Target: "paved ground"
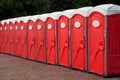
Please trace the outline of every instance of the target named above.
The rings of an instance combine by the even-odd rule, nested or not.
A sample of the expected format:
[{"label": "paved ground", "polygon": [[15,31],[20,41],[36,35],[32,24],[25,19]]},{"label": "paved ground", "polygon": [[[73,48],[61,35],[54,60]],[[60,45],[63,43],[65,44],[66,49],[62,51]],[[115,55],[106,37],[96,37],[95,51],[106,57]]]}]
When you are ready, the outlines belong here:
[{"label": "paved ground", "polygon": [[48,65],[41,63],[28,60],[27,60],[20,58],[16,57],[3,54],[0,54],[0,80],[120,80],[120,77],[112,78],[103,78],[99,76],[91,74],[89,74],[79,71],[75,70],[71,70],[67,68],[61,67],[60,66]]}]

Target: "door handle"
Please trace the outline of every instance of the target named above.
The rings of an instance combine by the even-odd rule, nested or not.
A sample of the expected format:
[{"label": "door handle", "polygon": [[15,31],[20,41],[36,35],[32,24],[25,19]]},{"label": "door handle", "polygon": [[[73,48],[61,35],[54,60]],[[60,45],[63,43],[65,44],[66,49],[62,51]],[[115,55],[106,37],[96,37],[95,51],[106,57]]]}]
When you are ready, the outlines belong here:
[{"label": "door handle", "polygon": [[64,47],[68,47],[69,45],[68,40],[65,40],[64,43],[65,43]]},{"label": "door handle", "polygon": [[32,45],[36,44],[35,43],[35,39],[32,39],[31,44]]},{"label": "door handle", "polygon": [[61,56],[59,57],[62,57],[65,50],[65,49],[69,47],[69,44],[67,38],[64,42],[65,45],[63,47],[61,51]]},{"label": "door handle", "polygon": [[96,53],[95,52],[94,57],[91,64],[94,63],[95,59],[96,61],[96,57],[101,51],[103,54],[101,55],[105,55],[104,54],[104,41],[102,40],[98,42],[98,47]]},{"label": "door handle", "polygon": [[85,45],[84,40],[81,40],[80,43],[80,47],[81,49],[85,48]]},{"label": "door handle", "polygon": [[52,40],[51,45],[48,51],[49,55],[48,55],[49,57],[52,50],[55,46],[55,42],[56,41]]},{"label": "door handle", "polygon": [[100,41],[98,45],[99,45],[99,50],[103,51],[104,49],[104,41]]}]

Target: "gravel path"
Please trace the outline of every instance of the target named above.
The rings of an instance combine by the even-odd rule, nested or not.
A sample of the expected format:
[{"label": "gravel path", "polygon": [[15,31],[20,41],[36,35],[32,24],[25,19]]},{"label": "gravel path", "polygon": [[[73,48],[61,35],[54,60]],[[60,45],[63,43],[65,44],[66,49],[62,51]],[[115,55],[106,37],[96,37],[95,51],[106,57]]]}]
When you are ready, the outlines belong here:
[{"label": "gravel path", "polygon": [[59,66],[49,65],[48,65],[41,63],[28,60],[27,60],[20,58],[8,55],[2,54],[0,54],[0,80],[120,80],[120,77],[112,78],[103,78],[99,76],[92,74],[87,74],[87,73],[75,70],[71,70],[67,68]]}]

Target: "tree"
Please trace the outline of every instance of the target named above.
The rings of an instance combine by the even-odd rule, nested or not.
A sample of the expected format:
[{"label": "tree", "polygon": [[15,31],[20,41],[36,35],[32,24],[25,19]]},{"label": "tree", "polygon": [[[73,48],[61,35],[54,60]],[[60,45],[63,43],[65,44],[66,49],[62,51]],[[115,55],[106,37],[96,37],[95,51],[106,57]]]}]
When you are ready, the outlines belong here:
[{"label": "tree", "polygon": [[17,17],[24,16],[34,15],[38,14],[49,13],[57,11],[62,11],[68,9],[73,9],[80,8],[86,6],[95,6],[100,4],[111,3],[117,4],[120,5],[120,0],[0,0],[0,20],[4,19]]}]

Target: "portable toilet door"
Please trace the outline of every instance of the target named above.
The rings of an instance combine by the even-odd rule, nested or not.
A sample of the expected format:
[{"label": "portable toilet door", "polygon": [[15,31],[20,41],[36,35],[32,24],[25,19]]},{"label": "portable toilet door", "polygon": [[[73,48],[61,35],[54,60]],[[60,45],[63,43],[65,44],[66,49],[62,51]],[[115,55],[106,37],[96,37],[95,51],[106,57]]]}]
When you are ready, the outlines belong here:
[{"label": "portable toilet door", "polygon": [[2,49],[4,53],[9,54],[9,20],[5,20],[4,25],[3,23],[4,31],[4,35],[3,33],[4,37],[4,42],[2,47],[4,48]]},{"label": "portable toilet door", "polygon": [[48,14],[43,14],[41,15],[37,15],[36,26],[36,32],[35,30],[36,34],[36,40],[35,38],[36,42],[36,60],[42,62],[46,63],[46,54],[45,41],[45,34],[44,36],[45,30],[45,22]]},{"label": "portable toilet door", "polygon": [[28,50],[27,45],[27,23],[29,18],[27,17],[20,17],[20,54],[22,58],[27,58],[28,57],[27,54],[27,48]]},{"label": "portable toilet door", "polygon": [[10,45],[9,43],[10,47],[10,53],[11,55],[15,55],[15,23],[14,25],[15,20],[14,19],[10,19],[9,26],[9,33],[10,37],[9,35],[10,41]]},{"label": "portable toilet door", "polygon": [[57,16],[62,12],[55,12],[50,14],[49,14],[46,20],[46,27],[45,25],[46,29],[45,28],[46,32],[46,37],[45,35],[46,39],[46,48],[47,52],[46,50],[47,54],[47,63],[52,64],[56,64],[57,62],[57,49],[56,45],[57,47],[56,43],[57,45],[56,40],[56,36],[57,38],[56,34],[57,22]]},{"label": "portable toilet door", "polygon": [[70,20],[71,16],[71,14],[76,10],[65,10],[67,11],[63,11],[58,17],[58,64],[63,66],[70,67],[71,67],[71,63],[70,65],[71,61],[71,55],[70,57],[71,52],[70,49],[71,51],[70,40],[70,32],[71,18]]},{"label": "portable toilet door", "polygon": [[19,18],[16,18],[15,23],[15,54],[16,56],[20,56],[20,27]]},{"label": "portable toilet door", "polygon": [[4,41],[5,43],[4,38],[4,26],[5,20],[3,20],[1,21],[2,27],[2,32],[1,36],[2,34],[1,38],[2,37],[0,45],[1,45],[1,51],[3,54],[4,50]]},{"label": "portable toilet door", "polygon": [[120,13],[120,6],[111,4],[103,4],[105,5],[100,5],[95,7],[90,11],[89,18],[89,36],[88,35],[89,41],[89,67],[88,67],[90,72],[91,72],[105,76],[116,75],[120,74],[120,50],[119,44],[120,46],[120,35],[119,37],[120,31]]},{"label": "portable toilet door", "polygon": [[36,60],[36,55],[35,42],[35,29],[36,23],[35,25],[36,20],[36,16],[30,16],[27,24],[27,34],[28,38],[27,36],[28,40],[28,59],[35,60]]},{"label": "portable toilet door", "polygon": [[3,26],[1,22],[0,23],[0,52],[2,52],[2,48],[3,38]]},{"label": "portable toilet door", "polygon": [[87,50],[88,50],[87,47],[87,22],[88,12],[91,8],[92,10],[92,7],[82,7],[84,8],[80,8],[75,11],[72,15],[72,28],[71,32],[72,36],[71,35],[72,39],[71,37],[72,41],[72,46],[71,44],[72,48],[72,68],[75,68],[81,70],[87,71],[87,67],[88,63],[86,62],[88,62],[87,57],[87,53],[88,55]]},{"label": "portable toilet door", "polygon": [[1,53],[5,52],[4,51],[4,21],[6,20],[2,20],[1,22],[3,30],[1,43]]}]

